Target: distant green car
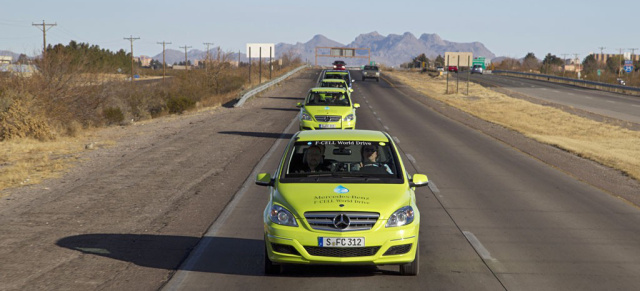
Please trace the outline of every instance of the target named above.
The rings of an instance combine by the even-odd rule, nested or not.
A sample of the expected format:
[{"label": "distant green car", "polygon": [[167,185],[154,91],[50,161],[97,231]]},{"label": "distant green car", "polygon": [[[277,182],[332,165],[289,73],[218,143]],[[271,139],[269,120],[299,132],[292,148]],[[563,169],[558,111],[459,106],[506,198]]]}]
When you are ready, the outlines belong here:
[{"label": "distant green car", "polygon": [[320,87],[324,87],[341,88],[348,89],[349,93],[353,92],[353,89],[349,88],[349,86],[345,80],[341,79],[324,79],[319,83]]},{"label": "distant green car", "polygon": [[352,84],[354,80],[352,79],[349,71],[337,70],[324,70],[322,79],[342,79],[346,81],[348,85],[349,88],[352,89]]},{"label": "distant green car", "polygon": [[356,123],[356,109],[361,106],[357,103],[353,103],[350,96],[349,90],[343,88],[320,87],[310,89],[304,103],[298,103],[297,106],[300,110],[300,122],[299,126],[300,130],[337,129],[355,129]]}]

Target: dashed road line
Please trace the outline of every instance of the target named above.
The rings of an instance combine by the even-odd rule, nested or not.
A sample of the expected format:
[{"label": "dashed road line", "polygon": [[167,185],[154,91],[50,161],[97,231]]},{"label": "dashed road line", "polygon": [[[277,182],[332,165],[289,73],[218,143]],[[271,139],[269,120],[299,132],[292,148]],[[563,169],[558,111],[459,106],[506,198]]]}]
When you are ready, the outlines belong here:
[{"label": "dashed road line", "polygon": [[[393,136],[394,141],[399,144],[400,142],[400,140],[395,136]],[[410,156],[409,154],[408,156]]]},{"label": "dashed road line", "polygon": [[491,257],[490,253],[475,236],[474,234],[468,231],[463,231],[464,235],[471,244],[478,254],[485,260],[493,261],[497,261],[495,258]]}]

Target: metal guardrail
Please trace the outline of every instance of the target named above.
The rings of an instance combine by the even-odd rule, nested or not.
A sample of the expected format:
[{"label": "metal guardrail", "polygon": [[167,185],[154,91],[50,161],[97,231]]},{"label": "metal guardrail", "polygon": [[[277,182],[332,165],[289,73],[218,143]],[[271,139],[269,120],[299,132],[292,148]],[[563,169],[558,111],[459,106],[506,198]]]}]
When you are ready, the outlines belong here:
[{"label": "metal guardrail", "polygon": [[551,82],[567,84],[587,88],[611,92],[640,96],[640,87],[635,87],[609,84],[600,82],[582,80],[562,77],[551,75],[529,73],[501,70],[493,70],[491,74],[496,74],[533,79]]},{"label": "metal guardrail", "polygon": [[255,95],[282,81],[303,69],[310,66],[305,64],[291,71],[286,74],[275,79],[267,83],[265,83],[245,93],[233,107],[241,107],[249,99]]}]

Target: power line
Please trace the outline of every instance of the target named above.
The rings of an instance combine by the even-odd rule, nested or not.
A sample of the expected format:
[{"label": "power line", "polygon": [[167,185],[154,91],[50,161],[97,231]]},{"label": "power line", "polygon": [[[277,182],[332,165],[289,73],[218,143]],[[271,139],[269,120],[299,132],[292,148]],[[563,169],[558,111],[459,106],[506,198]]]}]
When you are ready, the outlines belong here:
[{"label": "power line", "polygon": [[163,83],[165,80],[166,69],[165,56],[165,45],[168,44],[173,44],[170,42],[162,41],[164,42],[159,42],[156,44],[162,44],[163,46]]},{"label": "power line", "polygon": [[131,44],[131,84],[134,84],[134,60],[133,45],[133,41],[136,40],[140,39],[140,37],[133,38],[132,35],[128,38],[124,38],[125,40],[129,40]]},{"label": "power line", "polygon": [[185,50],[185,67],[188,72],[188,65],[187,50],[189,48],[193,48],[190,46],[186,46],[186,45],[182,47],[178,47],[180,48],[184,48]]},{"label": "power line", "polygon": [[32,23],[32,26],[35,26],[39,28],[43,33],[43,59],[45,59],[46,55],[46,32],[54,26],[57,26],[57,23],[52,24],[48,24],[43,20],[42,24],[40,24]]}]

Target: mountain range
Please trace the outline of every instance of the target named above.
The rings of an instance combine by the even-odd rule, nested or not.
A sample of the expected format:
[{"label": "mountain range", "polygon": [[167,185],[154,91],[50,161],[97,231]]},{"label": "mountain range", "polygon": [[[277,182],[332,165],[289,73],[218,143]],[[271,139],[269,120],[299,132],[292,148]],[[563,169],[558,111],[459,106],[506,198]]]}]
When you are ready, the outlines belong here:
[{"label": "mountain range", "polygon": [[[410,61],[417,56],[423,53],[429,58],[433,59],[440,55],[444,56],[445,52],[472,52],[474,57],[480,56],[490,59],[495,58],[495,54],[488,49],[480,42],[462,43],[452,42],[444,40],[437,34],[422,34],[418,39],[411,32],[406,32],[402,35],[392,34],[385,36],[375,32],[365,34],[361,34],[350,43],[345,45],[327,38],[322,35],[315,35],[312,39],[305,43],[288,44],[284,43],[280,43],[275,46],[276,56],[286,52],[291,51],[295,54],[299,54],[304,61],[306,59],[312,63],[315,63],[315,47],[334,47],[367,48],[371,49],[371,60],[390,66],[396,66]],[[366,59],[345,59],[348,65],[360,65],[366,63]],[[335,58],[318,57],[318,63],[322,65],[330,64]]]},{"label": "mountain range", "polygon": [[[391,34],[384,36],[376,32],[358,35],[352,42],[346,45],[330,39],[320,34],[316,35],[308,41],[304,43],[299,42],[295,44],[279,43],[275,45],[275,57],[280,58],[285,52],[300,56],[302,60],[315,64],[315,47],[334,47],[369,48],[371,52],[371,60],[389,66],[395,66],[409,62],[417,56],[423,53],[430,59],[434,59],[439,55],[444,56],[445,52],[472,52],[474,57],[481,56],[491,60],[496,56],[480,42],[460,43],[443,40],[438,34],[423,34],[418,38],[408,31],[401,35]],[[184,52],[167,48],[165,55],[166,62],[170,64],[184,62]],[[187,52],[188,59],[193,60],[206,58],[206,51],[194,49]],[[366,63],[368,59],[360,58],[342,58],[350,66],[358,66]],[[336,58],[330,57],[319,57],[317,62],[321,65],[330,65]],[[228,57],[231,61],[238,60],[238,52],[231,52]],[[246,55],[240,51],[240,61],[247,62]],[[215,57],[218,47],[210,50],[211,57]],[[162,61],[162,53],[151,58]],[[357,54],[357,56],[366,56],[366,54]]]},{"label": "mountain range", "polygon": [[[474,57],[482,56],[488,59],[496,58],[494,54],[480,42],[459,43],[443,40],[438,34],[423,34],[418,38],[408,31],[401,35],[396,34],[382,35],[375,31],[373,32],[359,35],[350,44],[343,44],[328,38],[320,34],[314,36],[308,41],[304,43],[299,42],[295,44],[279,43],[275,44],[275,57],[280,58],[285,52],[300,56],[301,60],[315,64],[315,47],[333,47],[370,48],[371,61],[391,66],[395,66],[409,62],[417,56],[423,53],[429,58],[433,60],[439,55],[444,56],[445,52],[472,52]],[[329,65],[336,59],[342,59],[350,66],[360,66],[367,62],[367,58],[318,57],[318,65]],[[184,51],[173,49],[166,49],[165,54],[166,63],[171,64],[183,62],[185,58]],[[187,52],[187,58],[192,61],[206,59],[206,51],[193,49]],[[230,61],[237,61],[240,53],[240,60],[246,63],[247,59],[244,52],[226,52]],[[211,57],[215,59],[218,51],[218,46],[209,51]],[[0,51],[0,55],[13,55],[15,61],[19,55],[6,51]],[[162,61],[162,52],[150,58]],[[356,56],[366,56],[366,51],[358,50]]]}]

